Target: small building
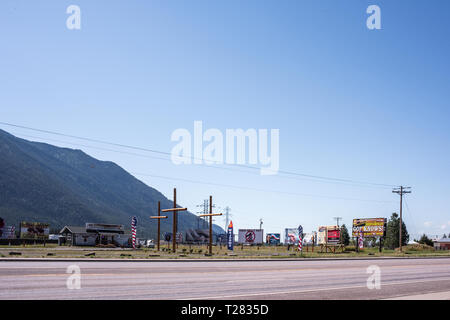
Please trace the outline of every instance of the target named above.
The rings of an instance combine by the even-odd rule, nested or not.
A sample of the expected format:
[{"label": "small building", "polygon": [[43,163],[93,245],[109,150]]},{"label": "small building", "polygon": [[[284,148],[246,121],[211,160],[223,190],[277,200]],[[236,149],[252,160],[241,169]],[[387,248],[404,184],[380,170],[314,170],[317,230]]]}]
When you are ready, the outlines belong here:
[{"label": "small building", "polygon": [[450,250],[450,239],[448,238],[442,238],[440,239],[434,240],[433,239],[434,245],[435,250]]},{"label": "small building", "polygon": [[60,240],[60,245],[64,244],[74,246],[85,246],[108,245],[112,244],[121,247],[127,247],[131,246],[131,239],[132,237],[130,233],[125,233],[123,225],[100,224],[86,223],[86,227],[76,226],[65,226],[60,232],[61,237]]}]

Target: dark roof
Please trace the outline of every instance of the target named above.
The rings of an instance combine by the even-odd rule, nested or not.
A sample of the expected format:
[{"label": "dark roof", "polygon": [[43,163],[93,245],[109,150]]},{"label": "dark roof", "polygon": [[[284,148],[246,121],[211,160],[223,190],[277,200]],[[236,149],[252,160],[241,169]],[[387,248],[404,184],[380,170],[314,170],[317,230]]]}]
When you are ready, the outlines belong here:
[{"label": "dark roof", "polygon": [[434,240],[434,242],[443,243],[450,243],[450,238],[440,238],[442,239]]},{"label": "dark roof", "polygon": [[67,229],[69,232],[77,234],[86,233],[86,229],[85,227],[75,226],[66,226],[59,232],[62,233]]}]

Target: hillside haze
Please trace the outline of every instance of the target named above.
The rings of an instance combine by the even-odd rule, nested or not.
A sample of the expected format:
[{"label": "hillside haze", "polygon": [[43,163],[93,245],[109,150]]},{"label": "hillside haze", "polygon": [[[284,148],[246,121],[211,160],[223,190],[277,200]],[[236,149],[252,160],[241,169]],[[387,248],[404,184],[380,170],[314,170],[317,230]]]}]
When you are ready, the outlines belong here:
[{"label": "hillside haze", "polygon": [[[126,230],[130,230],[131,217],[135,215],[138,219],[137,236],[143,238],[156,238],[156,221],[149,219],[150,215],[157,215],[157,203],[161,200],[161,208],[173,207],[173,202],[167,199],[162,193],[140,181],[116,164],[109,161],[100,161],[79,150],[58,147],[43,143],[33,142],[18,138],[0,129],[0,215],[7,225],[17,225],[22,221],[32,221],[49,223],[51,229],[59,229],[66,225],[84,226],[86,222],[120,224],[125,225]],[[199,218],[189,212],[178,214],[178,231],[183,232],[190,228],[197,228]],[[172,218],[169,212],[169,218],[161,221],[161,232],[172,232]],[[224,233],[223,229],[214,224],[213,229],[215,233]]]}]

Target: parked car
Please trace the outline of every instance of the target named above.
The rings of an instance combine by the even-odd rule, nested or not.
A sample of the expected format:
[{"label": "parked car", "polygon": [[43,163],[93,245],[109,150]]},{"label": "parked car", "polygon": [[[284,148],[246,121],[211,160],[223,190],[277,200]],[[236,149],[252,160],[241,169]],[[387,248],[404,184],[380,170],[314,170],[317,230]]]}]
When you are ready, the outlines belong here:
[{"label": "parked car", "polygon": [[150,248],[155,248],[155,244],[153,240],[147,240],[145,244],[145,247]]}]

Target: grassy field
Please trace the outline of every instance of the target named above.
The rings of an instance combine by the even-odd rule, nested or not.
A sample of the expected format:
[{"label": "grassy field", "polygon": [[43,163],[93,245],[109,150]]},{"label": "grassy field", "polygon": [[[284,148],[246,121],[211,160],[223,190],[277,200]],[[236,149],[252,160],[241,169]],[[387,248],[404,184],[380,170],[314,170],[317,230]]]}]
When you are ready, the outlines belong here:
[{"label": "grassy field", "polygon": [[174,255],[166,245],[162,246],[159,252],[155,249],[140,248],[135,250],[131,249],[86,247],[69,247],[53,245],[29,245],[25,246],[0,246],[0,258],[77,258],[91,259],[93,258],[108,259],[206,259],[210,258],[217,259],[243,259],[247,258],[256,259],[268,259],[301,258],[307,259],[318,258],[345,258],[384,257],[405,257],[450,256],[450,251],[435,251],[432,247],[420,246],[405,246],[402,253],[397,250],[384,250],[380,253],[377,248],[366,248],[356,253],[354,247],[346,247],[344,252],[329,253],[321,252],[319,247],[315,247],[314,252],[311,252],[311,248],[305,249],[301,253],[292,247],[288,251],[286,246],[263,246],[259,247],[241,246],[235,246],[233,251],[229,251],[225,247],[213,246],[213,256],[205,255],[208,251],[208,246],[180,245]]}]

